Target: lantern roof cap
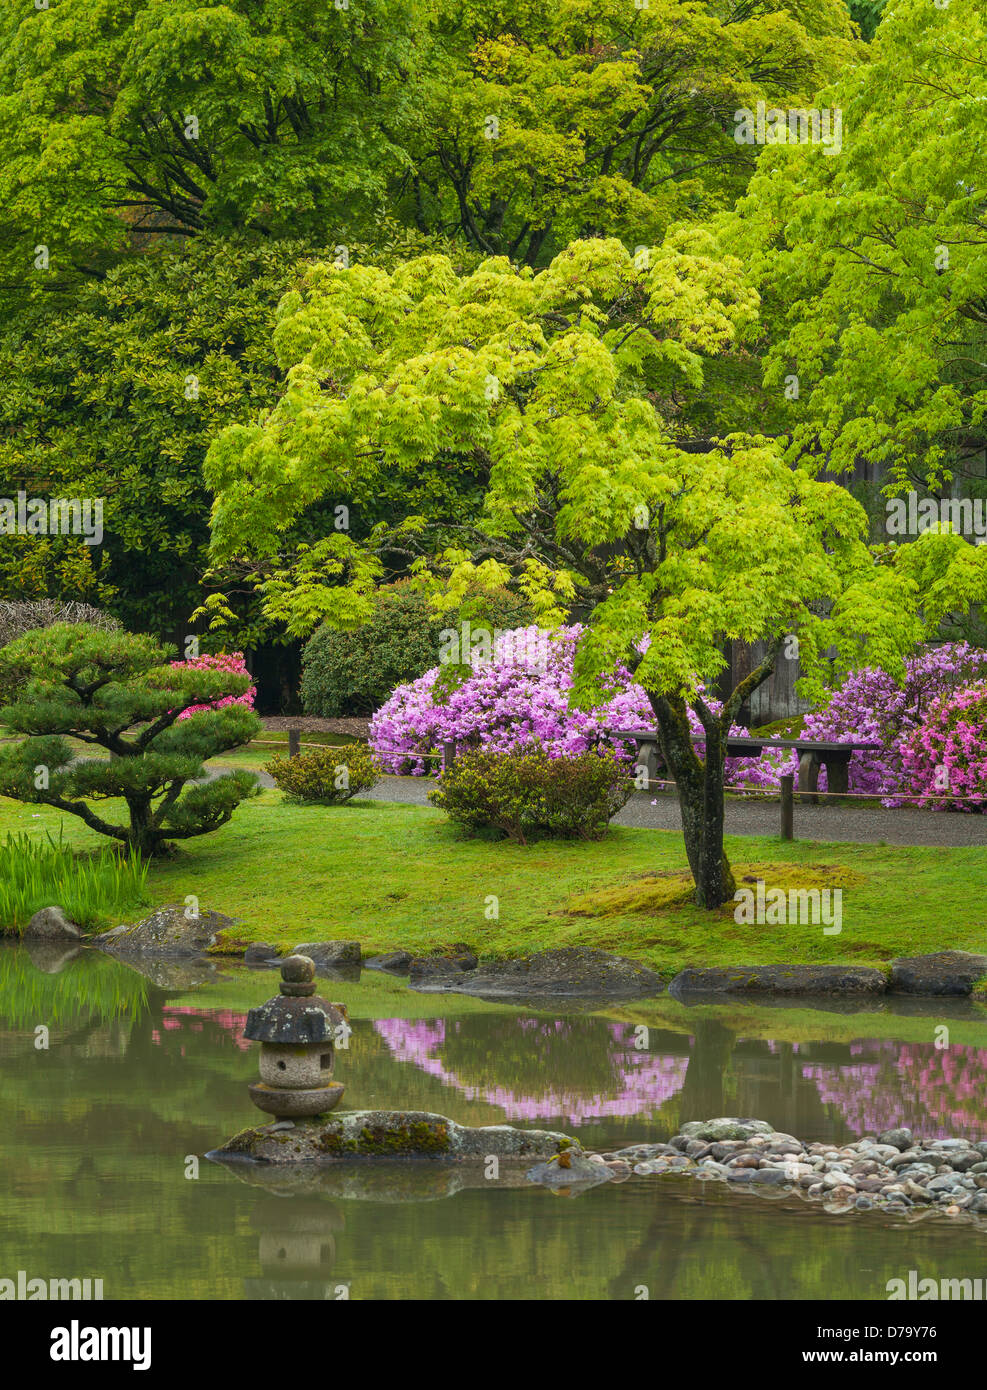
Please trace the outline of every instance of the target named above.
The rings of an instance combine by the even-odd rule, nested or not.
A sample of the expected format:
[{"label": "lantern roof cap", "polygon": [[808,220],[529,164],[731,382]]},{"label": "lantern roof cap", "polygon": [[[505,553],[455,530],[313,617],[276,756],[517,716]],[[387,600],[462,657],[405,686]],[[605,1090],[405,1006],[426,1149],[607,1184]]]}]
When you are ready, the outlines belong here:
[{"label": "lantern roof cap", "polygon": [[248,1012],[244,1037],[253,1041],[288,1044],[331,1042],[339,1035],[338,1029],[347,1022],[344,1011],[315,994],[315,964],[309,957],[297,955],[285,958],[281,967],[282,980],[279,994]]}]

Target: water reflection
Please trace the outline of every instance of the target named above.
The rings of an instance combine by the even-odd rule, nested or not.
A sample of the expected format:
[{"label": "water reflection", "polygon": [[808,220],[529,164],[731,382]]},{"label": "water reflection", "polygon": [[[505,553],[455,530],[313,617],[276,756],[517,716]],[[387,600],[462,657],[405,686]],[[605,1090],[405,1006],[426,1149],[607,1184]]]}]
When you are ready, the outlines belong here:
[{"label": "water reflection", "polygon": [[301,1198],[288,1202],[273,1198],[256,1204],[249,1222],[258,1233],[258,1256],[261,1278],[244,1280],[244,1297],[251,1299],[282,1300],[338,1300],[348,1296],[348,1285],[332,1277],[336,1259],[336,1233],[347,1225],[342,1210],[331,1203]]},{"label": "water reflection", "polygon": [[[473,1012],[454,996],[414,996],[367,973],[359,988],[336,982],[329,992],[346,995],[355,1028],[350,1049],[339,1058],[354,1105],[439,1110],[467,1123],[519,1123],[576,1129],[587,1142],[618,1143],[623,1137],[672,1133],[682,1121],[722,1113],[754,1114],[802,1137],[839,1140],[904,1124],[929,1137],[983,1138],[987,1131],[982,1099],[987,1071],[987,1021],[968,1024],[981,1042],[936,1042],[937,1019],[901,1019],[902,1038],[853,1036],[853,1027],[869,1028],[872,1015],[838,1021],[846,1040],[826,1036],[836,1025],[824,1015],[799,1014],[801,1038],[773,1038],[772,1022],[789,1018],[769,1010],[755,1015],[756,1030],[719,1008],[650,1007],[648,1024],[602,1016],[519,1013],[504,1005]],[[158,1094],[208,1093],[226,1122],[254,1118],[238,1082],[252,1079],[256,1060],[243,1034],[247,1010],[268,988],[256,973],[230,968],[219,978],[213,965],[154,971],[170,988],[91,950],[67,952],[53,973],[50,955],[0,947],[0,1058],[53,1062],[42,1069],[49,1101],[63,1086],[91,1105],[146,1106]],[[3,1089],[33,1109],[38,1067],[5,1067]],[[40,1052],[36,1031],[41,1024],[49,1030],[47,1054]],[[186,1115],[187,1122],[206,1122],[199,1104]],[[389,1016],[395,1005],[421,1016]],[[83,1076],[72,1064],[90,1062]],[[112,1079],[100,1064],[113,1061]],[[208,981],[208,999],[197,988]]]},{"label": "water reflection", "polygon": [[[408,1062],[470,1100],[480,1100],[497,1109],[508,1123],[563,1121],[574,1127],[609,1118],[651,1114],[682,1089],[689,1063],[687,1055],[669,1055],[635,1049],[633,1025],[590,1019],[558,1019],[514,1018],[479,1038],[463,1021],[384,1019],[373,1024],[397,1061]],[[495,1074],[511,1078],[509,1082],[492,1079],[488,1048],[493,1045],[498,1061]]]},{"label": "water reflection", "polygon": [[[86,949],[60,961],[5,947],[0,950],[0,1166],[6,1191],[0,1210],[0,1274],[104,1277],[108,1297],[318,1298],[359,1297],[633,1297],[634,1282],[654,1283],[653,1297],[884,1297],[866,1283],[922,1258],[930,1273],[976,1259],[982,1237],[953,1228],[947,1236],[897,1230],[886,1216],[841,1221],[786,1201],[753,1200],[685,1180],[626,1184],[568,1202],[524,1185],[519,1174],[497,1184],[449,1165],[371,1165],[283,1171],[204,1164],[194,1180],[187,1164],[257,1118],[245,1089],[256,1073],[256,1052],[242,1037],[247,1009],[273,991],[275,977],[237,969],[156,972],[155,980]],[[518,1123],[570,1130],[590,1146],[607,1148],[673,1133],[684,1120],[726,1113],[754,1114],[802,1137],[840,1140],[904,1123],[926,1136],[987,1137],[983,1098],[987,1061],[986,1015],[970,1009],[951,1026],[951,1045],[935,1046],[945,1009],[900,1017],[684,1006],[671,1000],[620,1007],[619,1016],[525,1012],[444,996],[416,996],[397,983],[366,974],[360,983],[338,982],[325,992],[348,1003],[355,1033],[338,1062],[353,1106],[434,1110],[468,1124]],[[38,1026],[49,1029],[48,1048],[38,1047]]]}]

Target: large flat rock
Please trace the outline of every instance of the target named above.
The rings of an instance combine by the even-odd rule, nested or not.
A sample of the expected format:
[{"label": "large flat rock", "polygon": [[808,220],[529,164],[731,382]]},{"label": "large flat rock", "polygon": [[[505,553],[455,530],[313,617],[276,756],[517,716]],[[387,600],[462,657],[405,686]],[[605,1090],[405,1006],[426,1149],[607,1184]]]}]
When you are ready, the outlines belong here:
[{"label": "large flat rock", "polygon": [[492,1156],[508,1160],[552,1157],[564,1151],[580,1152],[579,1142],[560,1132],[518,1129],[505,1125],[470,1128],[436,1113],[368,1110],[336,1113],[326,1117],[260,1126],[244,1130],[208,1156],[221,1161],[238,1158],[277,1164],[307,1163],[362,1158],[453,1160],[482,1160]]},{"label": "large flat rock", "polygon": [[680,972],[670,984],[669,993],[676,997],[691,994],[743,994],[750,993],[838,995],[881,995],[887,990],[887,980],[882,971],[873,968],[837,965],[773,964],[762,966],[745,966],[688,968]]},{"label": "large flat rock", "polygon": [[987,975],[987,956],[960,951],[948,950],[920,956],[897,958],[891,962],[891,991],[903,993],[948,996],[970,995],[975,981]]},{"label": "large flat rock", "polygon": [[639,962],[591,948],[568,947],[549,950],[518,959],[482,964],[475,970],[442,974],[411,984],[419,992],[456,992],[490,999],[503,998],[523,999],[579,997],[602,1000],[648,997],[661,993],[665,987],[661,977]]}]

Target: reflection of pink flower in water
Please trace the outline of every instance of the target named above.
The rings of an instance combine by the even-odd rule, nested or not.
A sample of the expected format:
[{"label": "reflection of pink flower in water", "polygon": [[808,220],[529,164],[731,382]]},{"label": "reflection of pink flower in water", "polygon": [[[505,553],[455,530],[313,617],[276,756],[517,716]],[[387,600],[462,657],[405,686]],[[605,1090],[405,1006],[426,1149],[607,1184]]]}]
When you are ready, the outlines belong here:
[{"label": "reflection of pink flower in water", "polygon": [[852,1044],[850,1054],[870,1059],[847,1067],[814,1064],[803,1066],[802,1075],[816,1084],[823,1103],[837,1106],[850,1128],[858,1133],[876,1133],[905,1125],[923,1138],[963,1137],[976,1140],[987,1135],[987,1116],[982,1103],[983,1078],[987,1063],[987,1051],[959,1045],[938,1049],[932,1044],[900,1044],[890,1041]]},{"label": "reflection of pink flower in water", "polygon": [[[637,1115],[656,1110],[683,1087],[689,1057],[663,1056],[634,1049],[632,1025],[612,1024],[608,1028],[614,1042],[608,1054],[614,1077],[614,1091],[585,1096],[562,1090],[547,1088],[537,1096],[520,1095],[504,1085],[476,1086],[465,1083],[434,1054],[445,1043],[445,1024],[442,1020],[420,1021],[394,1019],[377,1021],[374,1026],[397,1060],[410,1062],[470,1100],[482,1100],[502,1110],[507,1120],[532,1120],[564,1117],[573,1126],[609,1117]],[[571,1029],[567,1022],[526,1019],[517,1020],[522,1032],[564,1037]]]},{"label": "reflection of pink flower in water", "polygon": [[437,1076],[445,1082],[446,1074],[440,1060],[428,1055],[445,1042],[445,1023],[442,1019],[433,1021],[392,1019],[375,1021],[375,1029],[383,1038],[398,1061],[412,1063],[430,1075]]},{"label": "reflection of pink flower in water", "polygon": [[[167,1032],[185,1031],[202,1032],[206,1022],[217,1026],[239,1050],[246,1051],[250,1043],[242,1036],[246,1023],[246,1014],[226,1009],[197,1008],[190,1006],[166,1005],[162,1009],[162,1031]],[[157,1044],[161,1043],[161,1031],[154,1030],[151,1041]]]}]

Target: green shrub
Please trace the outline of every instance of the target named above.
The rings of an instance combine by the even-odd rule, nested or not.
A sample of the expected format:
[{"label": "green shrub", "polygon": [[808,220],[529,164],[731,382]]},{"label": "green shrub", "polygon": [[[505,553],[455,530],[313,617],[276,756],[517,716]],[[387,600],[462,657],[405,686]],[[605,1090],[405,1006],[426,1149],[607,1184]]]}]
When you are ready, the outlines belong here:
[{"label": "green shrub", "polygon": [[599,839],[605,834],[609,821],[627,801],[633,788],[626,766],[611,750],[591,750],[572,757],[553,757],[537,741],[507,753],[478,749],[465,753],[443,772],[439,785],[428,798],[456,822],[471,829],[494,828],[516,842],[525,845],[528,835],[541,834],[560,838]]},{"label": "green shrub", "polygon": [[307,643],[302,658],[301,697],[306,714],[326,718],[372,714],[385,702],[396,686],[418,677],[439,663],[440,633],[468,618],[474,630],[483,627],[507,629],[531,623],[533,614],[527,601],[506,591],[470,597],[459,609],[438,616],[424,593],[404,582],[379,589],[375,614],[361,628],[346,632],[323,626]]},{"label": "green shrub", "polygon": [[24,833],[8,836],[0,845],[0,933],[20,930],[42,907],[57,905],[80,927],[100,926],[108,914],[151,902],[146,886],[148,866],[132,849],[126,856],[106,849],[87,857],[76,855],[61,839],[57,842],[48,834],[46,842],[33,840]]},{"label": "green shrub", "polygon": [[329,746],[290,758],[278,756],[265,764],[265,769],[290,801],[343,804],[357,794],[372,789],[381,779],[381,770],[372,753],[364,744],[354,744],[336,747]]}]

